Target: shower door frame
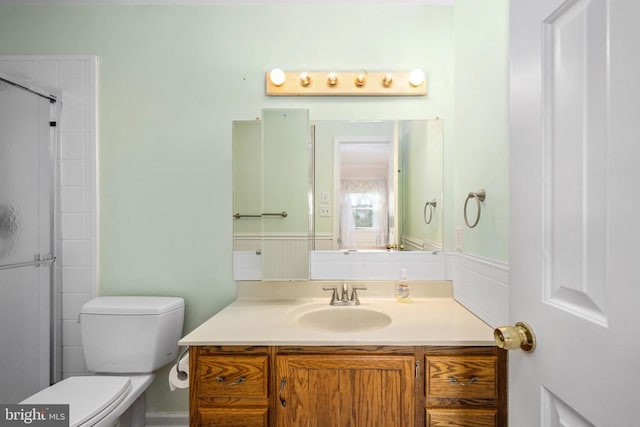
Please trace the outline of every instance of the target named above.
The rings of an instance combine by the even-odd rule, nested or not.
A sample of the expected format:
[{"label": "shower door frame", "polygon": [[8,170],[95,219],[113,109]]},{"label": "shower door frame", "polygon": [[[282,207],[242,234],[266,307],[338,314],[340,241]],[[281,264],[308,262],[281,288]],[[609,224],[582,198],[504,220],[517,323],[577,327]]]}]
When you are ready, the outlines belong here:
[{"label": "shower door frame", "polygon": [[25,267],[32,265],[40,268],[44,264],[49,264],[45,267],[49,269],[49,317],[48,321],[49,325],[48,347],[49,351],[49,361],[48,380],[49,384],[55,383],[59,375],[58,369],[60,365],[59,356],[56,347],[61,338],[56,328],[57,310],[58,306],[55,302],[57,285],[56,281],[55,264],[57,256],[56,249],[57,224],[56,217],[57,206],[56,187],[58,175],[58,155],[60,135],[59,131],[61,103],[61,94],[57,91],[40,87],[4,73],[0,71],[0,81],[6,83],[37,96],[47,99],[50,103],[49,114],[49,140],[48,144],[49,178],[49,245],[48,258],[25,263],[3,265],[0,269],[5,269]]}]

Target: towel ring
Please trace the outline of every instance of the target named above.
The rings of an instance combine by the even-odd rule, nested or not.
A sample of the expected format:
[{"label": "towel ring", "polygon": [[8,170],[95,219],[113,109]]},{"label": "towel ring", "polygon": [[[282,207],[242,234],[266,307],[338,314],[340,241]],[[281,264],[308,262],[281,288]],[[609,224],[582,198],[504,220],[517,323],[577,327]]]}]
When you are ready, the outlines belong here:
[{"label": "towel ring", "polygon": [[[470,228],[474,228],[478,224],[481,214],[481,202],[485,200],[486,196],[486,193],[484,189],[481,189],[476,192],[471,192],[469,193],[464,205],[464,218],[466,225]],[[468,203],[470,199],[475,199],[477,206],[477,216],[473,224],[470,224],[468,219],[467,212]]]},{"label": "towel ring", "polygon": [[[426,202],[424,206],[423,214],[424,220],[426,224],[430,224],[432,220],[433,216],[433,213],[437,204],[436,198],[432,200]],[[429,216],[427,220],[427,217],[427,208],[429,208]]]}]

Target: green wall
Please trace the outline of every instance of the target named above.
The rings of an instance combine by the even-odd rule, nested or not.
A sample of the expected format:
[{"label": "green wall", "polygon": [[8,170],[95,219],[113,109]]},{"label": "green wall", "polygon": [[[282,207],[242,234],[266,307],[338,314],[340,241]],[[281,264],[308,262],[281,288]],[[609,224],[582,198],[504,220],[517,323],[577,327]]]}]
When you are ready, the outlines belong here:
[{"label": "green wall", "polygon": [[[453,10],[454,52],[455,71],[453,144],[448,147],[452,178],[446,181],[446,186],[453,186],[444,193],[453,195],[445,211],[449,217],[447,228],[447,248],[455,248],[455,226],[461,226],[463,235],[463,252],[497,260],[508,261],[509,176],[508,171],[509,140],[508,89],[508,0],[456,0]],[[467,194],[480,188],[486,189],[486,200],[482,204],[481,218],[476,228],[466,228],[463,217],[463,209]],[[470,223],[475,220],[475,201],[470,201],[469,215]],[[445,134],[451,139],[445,120]]]},{"label": "green wall", "polygon": [[[423,242],[427,244],[423,249],[430,250],[444,250],[443,198],[443,164],[444,166],[442,131],[443,121],[439,120],[401,121],[400,138],[404,151],[402,172],[403,186],[403,235]],[[425,202],[436,200],[436,207],[426,208]],[[425,223],[430,217],[430,223]]]},{"label": "green wall", "polygon": [[[99,59],[99,281],[101,294],[147,294],[184,296],[187,308],[185,332],[189,331],[235,299],[235,285],[231,277],[231,251],[232,245],[231,140],[232,120],[259,118],[262,108],[310,108],[310,119],[419,119],[440,116],[447,125],[453,114],[453,45],[451,8],[413,5],[275,5],[173,6],[0,6],[0,54],[97,54]],[[428,97],[386,98],[269,98],[264,95],[264,73],[275,66],[288,70],[355,70],[408,70],[418,67],[427,71]],[[165,372],[161,372],[148,394],[148,411],[186,411],[189,403],[186,391],[168,392]]]}]

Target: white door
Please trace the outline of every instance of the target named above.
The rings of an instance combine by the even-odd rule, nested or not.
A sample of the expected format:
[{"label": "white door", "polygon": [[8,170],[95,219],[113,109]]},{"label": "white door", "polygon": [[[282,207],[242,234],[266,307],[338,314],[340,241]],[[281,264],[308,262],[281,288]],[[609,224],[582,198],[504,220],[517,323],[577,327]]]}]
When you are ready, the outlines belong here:
[{"label": "white door", "polygon": [[509,364],[510,402],[510,425],[515,427],[538,426],[579,426],[626,427],[639,425],[640,391],[640,277],[637,268],[640,264],[640,39],[640,0],[515,0],[510,3],[511,191],[511,283],[510,320],[530,323],[539,342],[535,352],[511,351]]}]

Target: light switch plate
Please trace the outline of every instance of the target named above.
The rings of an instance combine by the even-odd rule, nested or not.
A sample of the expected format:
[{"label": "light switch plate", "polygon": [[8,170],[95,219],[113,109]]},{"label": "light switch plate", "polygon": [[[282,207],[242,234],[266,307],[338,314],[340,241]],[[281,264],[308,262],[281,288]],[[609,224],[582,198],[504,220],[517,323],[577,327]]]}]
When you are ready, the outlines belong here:
[{"label": "light switch plate", "polygon": [[463,249],[463,239],[462,237],[463,231],[461,226],[457,226],[455,230],[455,237],[456,243],[455,241],[456,250],[458,251],[462,251]]},{"label": "light switch plate", "polygon": [[324,203],[329,203],[329,193],[327,192],[322,192],[321,195],[321,202]]}]

